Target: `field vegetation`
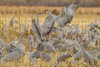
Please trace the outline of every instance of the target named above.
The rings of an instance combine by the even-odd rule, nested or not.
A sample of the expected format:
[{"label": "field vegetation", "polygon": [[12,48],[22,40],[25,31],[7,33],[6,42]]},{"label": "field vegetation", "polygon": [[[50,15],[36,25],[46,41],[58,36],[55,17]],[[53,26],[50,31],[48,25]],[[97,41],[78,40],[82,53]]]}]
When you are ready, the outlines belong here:
[{"label": "field vegetation", "polygon": [[[21,62],[23,61],[16,63],[18,64],[17,66],[12,62],[7,62],[5,66],[3,67],[12,67],[10,66],[15,67],[33,67],[32,63],[29,62],[29,56],[28,58],[29,50],[27,47],[28,45],[27,40],[29,33],[26,29],[26,28],[29,22],[29,26],[30,30],[32,28],[31,26],[31,22],[34,17],[36,20],[36,15],[37,13],[41,13],[43,14],[39,17],[39,21],[41,25],[44,21],[46,16],[50,14],[46,14],[45,11],[46,10],[51,10],[49,11],[54,12],[55,15],[59,15],[60,12],[63,7],[45,7],[35,6],[37,7],[33,6],[35,7],[23,6],[25,7],[21,6],[0,6],[0,38],[4,39],[7,44],[9,42],[17,39],[16,38],[15,36],[18,36],[18,40],[20,41],[20,31],[21,25],[19,25],[23,23],[25,32],[25,41],[24,45],[26,46],[26,55],[25,55],[23,63]],[[76,15],[74,17],[73,22],[72,20],[71,24],[79,24],[80,29],[82,29],[87,25],[94,22],[97,16],[99,22],[100,20],[100,8],[98,7],[99,8],[93,7],[95,8],[91,7],[80,7],[76,13]],[[8,35],[7,33],[5,39],[2,32],[1,34],[2,30],[3,28],[4,30],[4,25],[8,23],[10,23],[8,22],[12,19],[17,20],[18,24],[14,24],[14,26],[10,27],[9,25],[9,32],[8,32],[6,27],[5,32],[6,33],[7,31]],[[36,60],[36,63],[34,67],[53,67],[53,65],[47,62],[40,60]],[[71,64],[70,67],[84,67],[86,66],[85,63],[83,65],[82,61],[83,63],[82,59],[81,61],[74,63],[76,64]],[[57,67],[68,67],[69,63],[69,61],[73,60],[73,58],[70,58],[61,64],[57,65]],[[57,63],[56,59],[60,54],[60,52],[56,53],[58,54],[51,54],[53,57],[52,61],[51,59],[50,62],[53,63]],[[19,1],[26,2],[25,0],[17,0]],[[37,51],[35,50],[37,49],[33,49],[33,52]],[[14,28],[16,25],[16,30],[14,30]],[[100,64],[100,62],[98,62],[98,67]],[[89,65],[87,65],[87,67],[92,67]],[[0,65],[0,67],[2,67],[2,65]],[[34,36],[34,31],[33,34]]]}]

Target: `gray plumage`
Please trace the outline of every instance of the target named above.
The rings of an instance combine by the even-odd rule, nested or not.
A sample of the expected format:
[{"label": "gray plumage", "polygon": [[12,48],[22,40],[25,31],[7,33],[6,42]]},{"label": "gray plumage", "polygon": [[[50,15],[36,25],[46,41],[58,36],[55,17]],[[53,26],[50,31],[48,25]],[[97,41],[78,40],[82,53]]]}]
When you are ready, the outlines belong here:
[{"label": "gray plumage", "polygon": [[49,13],[52,17],[58,24],[58,26],[62,26],[66,25],[66,24],[71,22],[75,13],[78,8],[78,1],[76,4],[76,2],[72,4],[67,8],[63,8],[59,16],[54,15],[49,11],[46,12]]},{"label": "gray plumage", "polygon": [[97,57],[99,55],[99,51],[95,49],[93,50],[90,52],[89,52],[92,56],[93,57]]},{"label": "gray plumage", "polygon": [[55,49],[52,45],[42,44],[42,43],[37,46],[37,51],[41,51],[49,53],[55,53]]},{"label": "gray plumage", "polygon": [[87,52],[89,51],[86,51],[81,45],[83,56],[84,62],[88,63],[86,64],[94,65],[94,61],[92,55]]},{"label": "gray plumage", "polygon": [[12,28],[13,24],[13,18],[9,21],[9,24]]},{"label": "gray plumage", "polygon": [[54,22],[55,22],[53,18],[51,16],[47,16],[44,22],[41,27],[42,27],[44,33],[47,34],[51,33],[54,26]]},{"label": "gray plumage", "polygon": [[13,52],[9,53],[4,56],[4,60],[3,64],[4,66],[7,61],[11,61],[16,60],[16,61],[20,59],[21,55],[17,52]]},{"label": "gray plumage", "polygon": [[1,63],[1,59],[4,53],[4,50],[1,46],[0,49],[0,65]]},{"label": "gray plumage", "polygon": [[35,57],[36,59],[40,59],[39,58],[46,61],[48,61],[53,57],[49,54],[44,52],[38,52],[38,51],[34,53],[32,51],[29,55],[29,56],[31,59]]},{"label": "gray plumage", "polygon": [[82,50],[80,49],[74,56],[74,60],[75,62],[80,60],[81,59],[83,54],[82,55]]},{"label": "gray plumage", "polygon": [[61,54],[61,55],[57,57],[57,61],[58,63],[64,61],[70,57],[73,57],[69,54]]},{"label": "gray plumage", "polygon": [[54,46],[56,50],[61,51],[63,51],[65,46],[63,45],[65,44],[59,43],[52,45]]},{"label": "gray plumage", "polygon": [[16,46],[13,46],[9,48],[8,51],[12,52],[16,52],[16,51],[20,52],[21,50],[20,49],[15,47]]},{"label": "gray plumage", "polygon": [[42,37],[41,33],[38,28],[36,24],[35,18],[34,20],[33,18],[31,23],[32,27],[32,30],[35,31],[33,32],[37,34],[39,39],[41,40],[41,35]]},{"label": "gray plumage", "polygon": [[100,58],[100,51],[97,57],[98,57],[99,60]]},{"label": "gray plumage", "polygon": [[30,51],[32,47],[33,49],[33,42],[34,44],[33,37],[31,34],[28,36],[28,42],[30,49],[29,49]]},{"label": "gray plumage", "polygon": [[61,55],[57,57],[57,63],[53,65],[55,66],[53,67],[56,67],[59,63],[64,61],[69,58],[72,57],[70,54],[61,54]]},{"label": "gray plumage", "polygon": [[35,64],[35,60],[38,59],[42,59],[44,61],[48,61],[52,59],[52,56],[50,54],[42,52],[38,52],[38,51],[34,53],[32,52],[29,53],[29,57],[30,59],[33,63],[33,66]]},{"label": "gray plumage", "polygon": [[25,40],[25,38],[22,34],[20,38],[20,43],[24,44]]},{"label": "gray plumage", "polygon": [[94,65],[98,65],[97,64],[99,60],[97,57],[95,57],[93,59],[94,61]]},{"label": "gray plumage", "polygon": [[4,60],[3,64],[4,66],[7,61],[11,61],[15,60],[16,61],[20,60],[21,56],[23,58],[25,55],[25,51],[23,51],[20,49],[16,47],[11,47],[7,50],[11,52],[9,53],[4,56]]},{"label": "gray plumage", "polygon": [[10,47],[8,50],[8,51],[13,52],[19,52],[17,53],[22,54],[23,58],[24,57],[26,53],[24,53],[26,52],[17,47]]},{"label": "gray plumage", "polygon": [[39,15],[41,14],[37,14],[37,19],[36,23],[37,27],[43,36],[44,35],[50,34],[54,26],[54,22],[55,22],[53,18],[51,16],[47,16],[45,19],[45,20],[41,26],[40,27],[39,20]]},{"label": "gray plumage", "polygon": [[3,47],[4,43],[4,40],[0,38],[0,47]]},{"label": "gray plumage", "polygon": [[43,33],[42,28],[39,23],[39,18],[40,14],[37,14],[36,26],[38,31],[39,33],[40,31],[41,38]]},{"label": "gray plumage", "polygon": [[21,44],[19,44],[15,47],[18,48],[22,51],[25,51],[25,45],[20,43]]},{"label": "gray plumage", "polygon": [[3,49],[6,50],[12,46],[17,46],[15,45],[19,42],[17,41],[13,41],[8,43],[4,45],[3,44]]},{"label": "gray plumage", "polygon": [[79,45],[74,43],[76,42],[70,41],[69,42],[64,44],[65,45],[64,49],[66,52],[66,48],[69,48],[67,49],[69,52],[73,52],[74,54],[80,50],[80,46],[77,46]]}]

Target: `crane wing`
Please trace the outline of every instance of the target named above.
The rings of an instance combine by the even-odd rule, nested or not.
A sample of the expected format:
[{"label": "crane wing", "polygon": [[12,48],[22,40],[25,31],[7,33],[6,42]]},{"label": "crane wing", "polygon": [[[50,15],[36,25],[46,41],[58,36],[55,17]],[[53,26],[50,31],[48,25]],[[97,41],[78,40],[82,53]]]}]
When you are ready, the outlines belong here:
[{"label": "crane wing", "polygon": [[49,34],[54,26],[54,22],[55,22],[53,18],[51,17],[53,16],[47,16],[43,24],[42,25],[43,32],[46,34]]},{"label": "crane wing", "polygon": [[37,27],[35,19],[32,19],[32,23],[31,23],[33,31],[39,36],[40,39],[41,37],[41,32],[40,32],[38,27]]}]

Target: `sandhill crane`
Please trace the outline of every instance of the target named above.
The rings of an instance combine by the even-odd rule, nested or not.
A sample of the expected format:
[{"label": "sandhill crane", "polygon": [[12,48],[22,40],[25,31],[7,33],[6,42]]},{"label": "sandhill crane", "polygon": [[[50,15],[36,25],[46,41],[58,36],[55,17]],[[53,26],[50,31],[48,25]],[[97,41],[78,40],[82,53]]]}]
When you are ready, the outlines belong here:
[{"label": "sandhill crane", "polygon": [[82,44],[85,49],[88,48],[89,44],[89,38],[86,36],[82,36]]},{"label": "sandhill crane", "polygon": [[38,59],[40,58],[41,59],[45,61],[48,61],[53,58],[52,57],[50,54],[42,52],[37,52],[39,51],[36,52],[32,53],[34,52],[30,52],[29,57],[30,59],[33,63],[34,66],[35,62],[35,58]]},{"label": "sandhill crane", "polygon": [[95,67],[96,66],[99,60],[98,57],[95,57],[93,58],[94,62]]},{"label": "sandhill crane", "polygon": [[99,54],[97,57],[98,60],[100,60],[100,51]]},{"label": "sandhill crane", "polygon": [[51,16],[47,16],[41,27],[42,27],[44,33],[46,34],[50,34],[51,33],[54,26],[54,22],[55,22],[53,18]]},{"label": "sandhill crane", "polygon": [[43,34],[49,34],[51,31],[54,25],[54,21],[52,17],[51,16],[47,16],[45,19],[45,20],[42,25],[41,27],[39,23],[39,19],[38,19],[40,14],[37,14],[37,21],[36,22],[39,29],[40,30],[41,30]]},{"label": "sandhill crane", "polygon": [[77,63],[75,62],[81,60],[83,53],[82,54],[82,49],[81,49],[75,53],[74,57],[74,61],[72,61],[68,64],[70,65],[72,63]]},{"label": "sandhill crane", "polygon": [[4,43],[5,44],[4,40],[0,38],[0,47],[3,47]]},{"label": "sandhill crane", "polygon": [[7,61],[14,61],[12,60],[18,61],[22,56],[22,59],[25,55],[25,46],[22,44],[18,44],[17,46],[13,46],[9,48],[8,47],[8,51],[11,51],[4,56],[4,60],[3,64],[4,66]]},{"label": "sandhill crane", "polygon": [[9,21],[9,25],[12,26],[13,26],[13,18]]},{"label": "sandhill crane", "polygon": [[13,44],[8,50],[8,51],[13,52],[17,51],[17,52],[21,53],[22,52],[24,56],[25,54],[25,48],[24,44],[20,44],[22,43],[18,44],[17,46],[13,46]]},{"label": "sandhill crane", "polygon": [[17,24],[18,23],[17,19],[14,19],[12,14],[12,17],[9,22],[10,27],[12,27],[14,24],[15,22]]},{"label": "sandhill crane", "polygon": [[75,40],[65,39],[64,40],[67,45],[70,45],[75,44],[75,45],[79,44],[79,42]]},{"label": "sandhill crane", "polygon": [[57,57],[57,64],[54,64],[54,67],[55,67],[60,63],[58,62],[62,62],[71,57],[73,57],[69,54],[61,54],[61,55]]},{"label": "sandhill crane", "polygon": [[39,45],[38,43],[37,50],[38,51],[43,51],[49,53],[55,53],[55,48],[51,45],[49,45],[41,43]]},{"label": "sandhill crane", "polygon": [[70,57],[73,57],[69,54],[60,54],[62,55],[58,56],[57,61],[58,63],[64,61]]},{"label": "sandhill crane", "polygon": [[88,63],[86,64],[94,65],[94,61],[92,55],[87,52],[89,51],[86,51],[83,47],[82,45],[81,47],[83,55],[84,62]]},{"label": "sandhill crane", "polygon": [[45,35],[49,34],[53,28],[54,24],[54,21],[51,16],[47,16],[43,24],[41,25],[43,26],[40,26],[39,21],[39,15],[41,14],[37,14],[37,21],[35,23],[35,20],[32,20],[32,27],[34,31],[38,36],[41,40],[44,36]]},{"label": "sandhill crane", "polygon": [[18,60],[20,58],[20,54],[17,52],[13,52],[9,53],[4,56],[4,60],[3,64],[4,66],[7,61]]},{"label": "sandhill crane", "polygon": [[4,53],[4,50],[1,46],[0,49],[0,65],[1,63],[1,59]]},{"label": "sandhill crane", "polygon": [[81,48],[76,44],[79,44],[74,41],[68,40],[65,41],[67,42],[59,40],[58,41],[54,41],[53,46],[56,47],[54,48],[59,50],[65,52],[67,47],[68,47],[68,50],[74,53],[75,53]]},{"label": "sandhill crane", "polygon": [[89,37],[91,41],[95,39],[95,35],[97,36],[96,38],[98,38],[98,34],[99,36],[100,32],[98,31],[100,28],[99,29],[100,25],[99,27],[100,23],[96,20],[95,22],[89,25],[89,30],[88,34],[89,32]]},{"label": "sandhill crane", "polygon": [[64,48],[64,50],[65,52],[67,47],[69,52],[73,52],[75,54],[80,48],[79,44],[78,46],[79,42],[73,40],[65,39]]},{"label": "sandhill crane", "polygon": [[36,25],[38,31],[40,32],[41,40],[46,40],[46,39],[44,35],[45,35],[44,30],[40,25],[39,22],[39,18],[40,14],[37,14],[37,18]]},{"label": "sandhill crane", "polygon": [[8,51],[13,52],[19,52],[17,53],[22,54],[23,58],[24,57],[26,53],[24,52],[26,51],[18,47],[13,46],[9,48]]},{"label": "sandhill crane", "polygon": [[31,46],[33,49],[34,45],[33,47],[34,40],[33,42],[33,36],[30,34],[28,37],[28,43],[31,51]]},{"label": "sandhill crane", "polygon": [[25,40],[25,38],[26,37],[22,36],[20,38],[20,43],[24,44]]},{"label": "sandhill crane", "polygon": [[[98,57],[97,56],[93,56],[92,52],[93,54],[95,50],[89,53],[83,48],[79,50],[74,56],[74,64],[77,60],[78,61],[83,57],[85,62],[86,62],[91,65],[95,65],[97,62],[98,61]],[[83,52],[84,49],[84,54]]]},{"label": "sandhill crane", "polygon": [[100,53],[99,51],[97,58],[98,57],[99,60],[100,58]]},{"label": "sandhill crane", "polygon": [[19,44],[15,46],[11,45],[11,47],[7,49],[9,50],[7,51],[12,51],[10,52],[16,51],[20,51],[21,53],[21,51],[25,53],[25,48],[24,44],[19,43]]},{"label": "sandhill crane", "polygon": [[59,51],[63,51],[64,47],[65,47],[64,44],[60,43],[55,44],[53,46],[55,47],[56,51],[58,50]]},{"label": "sandhill crane", "polygon": [[78,1],[76,2],[75,0],[75,2],[71,4],[68,8],[63,8],[61,11],[61,12],[59,16],[54,15],[49,11],[45,11],[50,14],[54,20],[58,23],[58,26],[64,26],[66,24],[71,22],[75,13],[78,8]]},{"label": "sandhill crane", "polygon": [[[66,18],[66,16],[65,15],[64,12],[62,11],[63,13],[60,14],[59,16],[54,15],[50,11],[46,11],[46,13],[49,13],[57,23],[58,22],[58,26],[64,25],[64,23],[66,23],[66,20],[65,19],[67,19],[68,20],[68,18]],[[62,21],[63,23],[61,23]],[[63,15],[62,14],[63,14]]]},{"label": "sandhill crane", "polygon": [[15,52],[11,52],[7,54],[4,56],[4,60],[3,64],[4,66],[7,61],[11,61],[16,60],[17,61],[21,58],[21,54],[25,54],[20,51],[13,51]]},{"label": "sandhill crane", "polygon": [[78,45],[72,44],[74,45],[66,45],[66,48],[64,48],[65,51],[67,47],[68,49],[68,51],[74,54],[76,54],[80,48]]},{"label": "sandhill crane", "polygon": [[82,57],[82,50],[80,49],[74,56],[74,60],[75,62],[80,60]]},{"label": "sandhill crane", "polygon": [[19,43],[16,47],[23,51],[25,51],[25,45],[20,43],[20,45]]},{"label": "sandhill crane", "polygon": [[39,19],[40,13],[38,13],[37,16],[36,24],[37,28],[39,31],[42,37],[43,32],[41,27],[39,23]]},{"label": "sandhill crane", "polygon": [[30,27],[29,23],[29,21],[26,27],[27,32],[29,29],[29,25]]},{"label": "sandhill crane", "polygon": [[20,31],[21,36],[23,36],[25,31],[24,28],[24,24],[22,22],[21,26]]},{"label": "sandhill crane", "polygon": [[53,45],[53,42],[51,41],[45,40],[47,41],[43,41],[42,44],[51,45]]},{"label": "sandhill crane", "polygon": [[41,14],[37,14],[37,19],[36,24],[37,28],[40,33],[42,37],[40,38],[44,37],[44,36],[49,34],[50,37],[50,34],[54,26],[54,21],[51,16],[47,16],[45,20],[41,26],[40,27],[39,20],[39,15]]},{"label": "sandhill crane", "polygon": [[18,51],[22,51],[20,49],[15,46],[13,46],[9,48],[8,51],[13,52]]},{"label": "sandhill crane", "polygon": [[39,39],[41,40],[41,36],[42,36],[40,31],[39,31],[37,26],[36,23],[35,19],[32,19],[31,26],[32,24],[32,28],[35,34],[36,33],[37,34]]},{"label": "sandhill crane", "polygon": [[96,49],[92,50],[91,52],[89,52],[92,56],[93,57],[97,57],[99,55],[99,51]]},{"label": "sandhill crane", "polygon": [[4,45],[3,44],[3,49],[6,50],[12,46],[17,46],[15,45],[19,42],[17,41],[13,41],[8,43]]},{"label": "sandhill crane", "polygon": [[52,36],[51,40],[54,41],[54,42],[60,40],[57,38],[53,38]]},{"label": "sandhill crane", "polygon": [[35,32],[34,39],[35,40],[37,44],[41,44],[42,41],[41,41],[36,33]]}]

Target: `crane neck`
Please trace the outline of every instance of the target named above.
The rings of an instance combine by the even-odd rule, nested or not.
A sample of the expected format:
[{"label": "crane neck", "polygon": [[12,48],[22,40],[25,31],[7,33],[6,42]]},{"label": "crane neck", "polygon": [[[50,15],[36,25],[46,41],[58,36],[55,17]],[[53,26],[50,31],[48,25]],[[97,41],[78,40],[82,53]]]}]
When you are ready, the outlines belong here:
[{"label": "crane neck", "polygon": [[86,50],[84,48],[82,44],[81,47],[83,54],[86,54]]},{"label": "crane neck", "polygon": [[49,11],[47,12],[51,15],[53,14]]},{"label": "crane neck", "polygon": [[39,22],[39,15],[37,15],[37,22]]}]

